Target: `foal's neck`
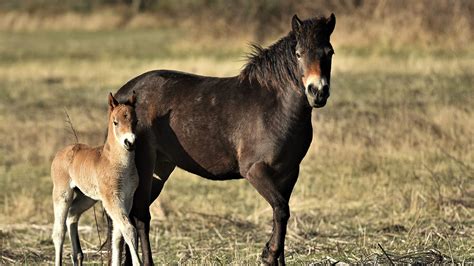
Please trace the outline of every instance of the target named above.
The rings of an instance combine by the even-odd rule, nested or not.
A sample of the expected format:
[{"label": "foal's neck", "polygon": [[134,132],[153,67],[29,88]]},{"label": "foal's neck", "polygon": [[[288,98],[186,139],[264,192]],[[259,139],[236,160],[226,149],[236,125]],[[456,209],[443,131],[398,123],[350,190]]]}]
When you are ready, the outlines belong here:
[{"label": "foal's neck", "polygon": [[134,159],[135,151],[128,151],[124,148],[122,146],[117,140],[114,134],[112,127],[112,123],[109,122],[108,134],[105,142],[103,146],[101,155],[106,158],[112,164],[122,167],[126,168],[134,164]]}]

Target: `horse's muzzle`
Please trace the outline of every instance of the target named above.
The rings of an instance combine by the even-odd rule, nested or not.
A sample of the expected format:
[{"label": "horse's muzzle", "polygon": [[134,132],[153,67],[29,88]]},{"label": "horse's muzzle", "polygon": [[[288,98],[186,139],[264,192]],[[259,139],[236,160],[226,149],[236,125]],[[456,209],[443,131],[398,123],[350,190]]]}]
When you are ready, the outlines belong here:
[{"label": "horse's muzzle", "polygon": [[308,86],[308,90],[311,95],[312,93],[312,97],[308,97],[313,101],[310,101],[310,105],[314,108],[320,108],[325,106],[330,95],[330,89],[329,85],[326,84],[320,88],[318,88],[311,84]]}]

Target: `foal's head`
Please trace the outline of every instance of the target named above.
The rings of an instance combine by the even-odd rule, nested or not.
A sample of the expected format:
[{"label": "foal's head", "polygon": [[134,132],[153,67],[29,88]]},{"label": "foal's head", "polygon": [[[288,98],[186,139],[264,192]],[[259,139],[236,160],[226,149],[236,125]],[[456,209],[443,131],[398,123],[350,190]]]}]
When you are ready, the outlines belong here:
[{"label": "foal's head", "polygon": [[295,51],[295,55],[298,65],[299,76],[304,86],[306,96],[310,105],[317,108],[322,107],[325,105],[330,94],[330,77],[332,56],[334,52],[330,42],[330,36],[335,28],[336,16],[332,14],[327,18],[320,18],[301,21],[295,14],[292,19],[292,30],[295,35],[297,43]]},{"label": "foal's head", "polygon": [[135,144],[135,130],[137,123],[137,117],[135,112],[135,108],[136,98],[134,91],[133,94],[126,103],[119,103],[113,96],[111,92],[109,95],[109,134],[113,132],[114,139],[120,146],[129,151],[134,150]]}]

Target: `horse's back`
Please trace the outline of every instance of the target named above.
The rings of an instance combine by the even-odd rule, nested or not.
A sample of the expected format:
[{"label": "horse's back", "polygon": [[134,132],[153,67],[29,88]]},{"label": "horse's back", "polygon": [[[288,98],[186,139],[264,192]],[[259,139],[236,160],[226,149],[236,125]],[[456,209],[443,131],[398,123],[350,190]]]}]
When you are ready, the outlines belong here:
[{"label": "horse's back", "polygon": [[[120,101],[125,101],[134,90],[137,94],[136,112],[142,129],[152,129],[154,134],[144,134],[148,136],[155,136],[153,142],[160,154],[179,167],[188,171],[210,179],[231,179],[240,178],[234,140],[235,135],[233,131],[239,122],[232,118],[240,107],[235,98],[236,85],[240,82],[234,77],[226,78],[201,76],[177,71],[165,70],[155,70],[143,74],[127,82],[116,94],[116,98]],[[199,152],[207,148],[208,154]],[[140,127],[136,130],[141,131]]]},{"label": "horse's back", "polygon": [[207,178],[220,180],[241,178],[251,164],[257,160],[264,160],[271,161],[276,157],[275,153],[282,149],[276,141],[280,137],[272,134],[281,134],[276,130],[268,130],[275,124],[267,118],[275,113],[279,107],[277,101],[278,94],[272,91],[236,77],[223,78],[202,76],[175,71],[165,70],[157,70],[145,73],[129,81],[117,92],[116,97],[124,101],[135,91],[137,95],[137,101],[136,110],[140,127],[136,130],[147,130],[152,129],[152,134],[141,134],[145,136],[153,136],[151,143],[155,143],[155,149],[168,160],[185,170]]}]

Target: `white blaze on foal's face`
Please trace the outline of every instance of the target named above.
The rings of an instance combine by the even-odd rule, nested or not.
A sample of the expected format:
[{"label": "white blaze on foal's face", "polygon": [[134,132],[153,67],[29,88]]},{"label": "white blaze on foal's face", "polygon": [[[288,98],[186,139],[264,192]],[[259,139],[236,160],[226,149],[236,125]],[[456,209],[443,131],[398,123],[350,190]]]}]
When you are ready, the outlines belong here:
[{"label": "white blaze on foal's face", "polygon": [[119,104],[111,94],[109,100],[111,114],[110,115],[111,123],[113,124],[108,125],[113,127],[113,133],[116,141],[126,150],[130,151],[134,150],[136,137],[135,132],[136,125],[138,120],[137,119],[134,107],[135,101],[134,95],[126,104]]},{"label": "white blaze on foal's face", "polygon": [[133,150],[134,148],[136,136],[135,135],[135,129],[137,118],[136,120],[136,115],[132,107],[125,105],[121,105],[116,107],[116,112],[113,112],[112,115],[114,131],[115,138],[122,147],[129,151]]}]

